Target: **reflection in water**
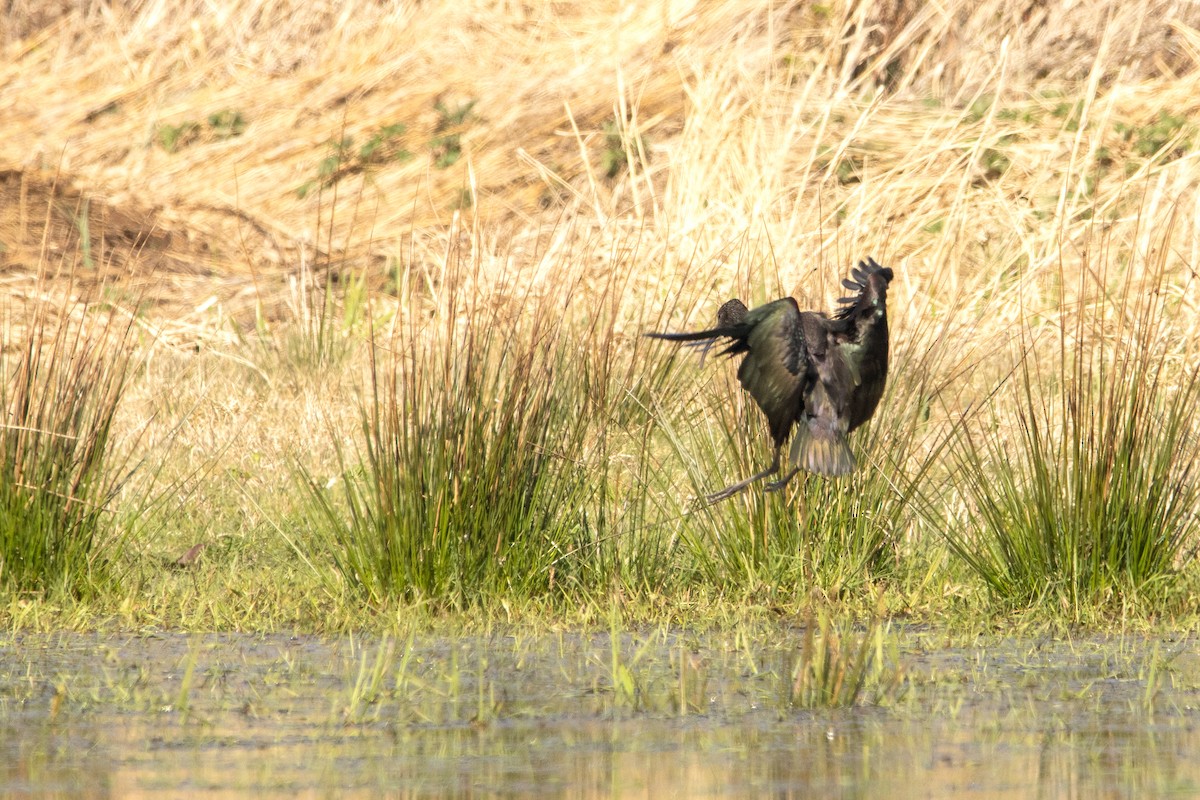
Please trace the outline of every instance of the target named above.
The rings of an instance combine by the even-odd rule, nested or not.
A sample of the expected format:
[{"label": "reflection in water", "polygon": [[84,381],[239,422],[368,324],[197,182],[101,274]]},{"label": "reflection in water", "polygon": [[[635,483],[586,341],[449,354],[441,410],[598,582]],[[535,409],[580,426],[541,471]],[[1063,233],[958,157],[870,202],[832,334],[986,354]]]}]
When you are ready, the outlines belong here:
[{"label": "reflection in water", "polygon": [[452,795],[694,796],[726,792],[783,797],[975,796],[1124,797],[1194,792],[1200,785],[1200,738],[1194,729],[1198,682],[1195,656],[1176,656],[1164,673],[1154,642],[1106,641],[1035,646],[1005,641],[969,650],[927,650],[916,633],[899,635],[910,681],[895,706],[805,713],[786,705],[786,648],[772,643],[753,656],[719,637],[656,635],[620,643],[636,692],[614,692],[612,650],[605,635],[401,642],[234,636],[158,636],[117,641],[88,636],[23,637],[0,641],[0,792],[93,796],[190,793],[395,796]]}]

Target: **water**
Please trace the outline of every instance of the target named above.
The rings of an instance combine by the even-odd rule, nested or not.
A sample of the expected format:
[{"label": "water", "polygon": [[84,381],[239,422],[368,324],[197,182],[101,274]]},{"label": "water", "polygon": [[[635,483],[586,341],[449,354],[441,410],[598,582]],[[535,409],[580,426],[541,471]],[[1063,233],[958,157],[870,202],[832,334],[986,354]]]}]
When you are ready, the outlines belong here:
[{"label": "water", "polygon": [[937,633],[912,629],[891,633],[905,678],[887,706],[801,711],[787,701],[800,632],[782,627],[776,631],[697,634],[675,631],[620,634],[616,659],[608,634],[551,634],[451,640],[430,635],[410,640],[229,635],[24,635],[0,640],[0,794],[127,795],[428,796],[534,795],[665,797],[772,795],[790,797],[1183,797],[1200,795],[1200,660],[1191,641],[1135,637],[1055,641],[992,641],[950,646]]}]

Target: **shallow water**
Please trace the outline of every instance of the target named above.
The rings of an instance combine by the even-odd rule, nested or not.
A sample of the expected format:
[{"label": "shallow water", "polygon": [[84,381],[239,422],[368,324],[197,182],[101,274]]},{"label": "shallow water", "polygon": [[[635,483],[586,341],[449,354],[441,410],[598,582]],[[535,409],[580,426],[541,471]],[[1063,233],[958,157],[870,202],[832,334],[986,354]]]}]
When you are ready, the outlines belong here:
[{"label": "shallow water", "polygon": [[790,707],[786,692],[801,633],[784,627],[772,632],[691,635],[678,631],[620,635],[615,659],[608,634],[405,640],[222,635],[105,637],[69,635],[0,637],[0,792],[98,796],[210,794],[412,796],[536,795],[681,797],[760,794],[802,797],[1026,797],[1102,797],[1191,796],[1200,791],[1200,660],[1191,641],[1134,637],[1064,641],[992,641],[947,648],[932,631],[892,631],[905,677],[902,694],[885,706],[807,712]]}]

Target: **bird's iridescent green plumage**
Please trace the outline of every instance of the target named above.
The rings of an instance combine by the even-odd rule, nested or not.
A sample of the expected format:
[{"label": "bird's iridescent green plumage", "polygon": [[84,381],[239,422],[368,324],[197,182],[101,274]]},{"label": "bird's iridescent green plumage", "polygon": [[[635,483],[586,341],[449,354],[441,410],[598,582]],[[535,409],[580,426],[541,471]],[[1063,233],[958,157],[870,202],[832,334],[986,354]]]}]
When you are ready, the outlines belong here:
[{"label": "bird's iridescent green plumage", "polygon": [[801,469],[828,476],[845,475],[857,466],[846,436],[871,418],[883,394],[888,370],[888,330],[885,296],[894,272],[870,259],[859,264],[842,284],[854,294],[840,299],[842,306],[831,315],[818,312],[801,312],[794,298],[786,297],[749,310],[738,300],[730,300],[719,309],[717,328],[691,333],[653,333],[648,336],[699,346],[706,352],[718,341],[725,344],[719,355],[743,356],[737,378],[766,415],[775,448],[775,460],[766,470],[708,497],[714,503],[779,470],[780,452],[789,436],[795,433],[789,456],[791,467],[782,479],[768,485],[768,489],[780,489]]}]

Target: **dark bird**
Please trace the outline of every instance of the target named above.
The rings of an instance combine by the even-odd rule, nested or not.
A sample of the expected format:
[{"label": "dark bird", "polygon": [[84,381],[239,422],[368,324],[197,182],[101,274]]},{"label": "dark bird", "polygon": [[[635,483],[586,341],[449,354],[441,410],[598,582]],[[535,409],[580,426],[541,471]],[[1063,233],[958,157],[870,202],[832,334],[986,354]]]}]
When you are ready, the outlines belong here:
[{"label": "dark bird", "polygon": [[765,470],[707,496],[708,503],[716,503],[779,471],[782,448],[795,429],[789,457],[791,467],[780,479],[767,484],[767,491],[782,490],[800,469],[827,476],[838,476],[852,472],[857,464],[846,437],[871,418],[883,393],[887,376],[889,346],[886,298],[893,271],[869,258],[852,271],[852,277],[841,282],[852,294],[839,300],[840,306],[831,316],[820,312],[801,312],[796,301],[789,296],[749,310],[736,298],[721,306],[715,328],[691,333],[651,333],[646,336],[701,347],[704,354],[718,341],[725,345],[718,355],[743,356],[738,372],[739,381],[766,415],[775,448],[772,463]]}]

